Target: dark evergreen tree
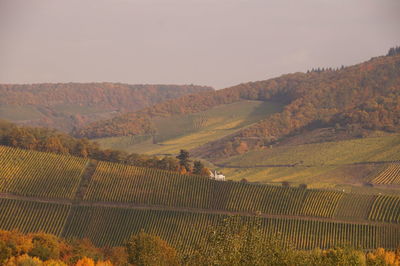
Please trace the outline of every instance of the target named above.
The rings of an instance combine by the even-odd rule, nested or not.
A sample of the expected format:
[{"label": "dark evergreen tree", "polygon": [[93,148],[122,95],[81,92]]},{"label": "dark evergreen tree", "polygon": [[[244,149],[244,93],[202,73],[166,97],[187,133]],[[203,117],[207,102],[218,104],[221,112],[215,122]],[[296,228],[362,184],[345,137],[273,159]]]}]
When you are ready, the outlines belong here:
[{"label": "dark evergreen tree", "polygon": [[200,161],[194,161],[193,174],[200,175],[203,173],[204,166],[202,162]]},{"label": "dark evergreen tree", "polygon": [[180,154],[177,156],[175,157],[179,160],[179,164],[183,167],[189,172],[190,170],[190,164],[191,160],[189,159],[190,157],[190,155],[188,151],[186,150],[180,150]]}]

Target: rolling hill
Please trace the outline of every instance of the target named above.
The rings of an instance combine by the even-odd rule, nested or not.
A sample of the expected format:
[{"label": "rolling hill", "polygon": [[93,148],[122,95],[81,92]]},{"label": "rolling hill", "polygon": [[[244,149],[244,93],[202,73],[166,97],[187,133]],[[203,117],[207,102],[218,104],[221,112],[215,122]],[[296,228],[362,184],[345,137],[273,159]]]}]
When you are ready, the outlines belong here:
[{"label": "rolling hill", "polygon": [[[267,149],[271,145],[284,142],[297,136],[297,145],[313,142],[333,141],[398,133],[400,129],[399,99],[400,71],[400,54],[376,57],[360,64],[339,69],[328,69],[290,74],[269,80],[246,83],[220,90],[200,93],[166,101],[144,109],[114,117],[113,119],[97,121],[75,131],[76,136],[94,138],[114,137],[114,139],[100,140],[105,145],[119,146],[117,137],[127,136],[135,139],[133,144],[148,140],[145,145],[137,146],[141,152],[156,153],[175,153],[178,145],[188,148],[197,157],[213,161],[217,159],[238,155],[252,150]],[[245,101],[260,101],[275,107],[273,112],[266,110],[255,117],[247,116],[242,123],[243,127],[235,127],[225,134],[211,134],[201,119],[204,113],[219,110],[215,112],[216,119],[220,118],[222,113],[229,115],[229,111],[222,111],[232,105],[239,105],[233,112],[240,113]],[[194,125],[187,124],[188,120],[199,121],[196,125],[199,136],[193,136]],[[176,132],[166,131],[160,126],[163,122]],[[171,149],[162,147],[158,149],[153,145],[148,144],[172,145]],[[130,138],[119,138],[125,145]],[[198,141],[202,134],[208,136]],[[176,140],[171,139],[175,136]]]},{"label": "rolling hill", "polygon": [[45,83],[41,84],[0,84],[0,118],[22,124],[28,125],[49,127],[58,129],[68,132],[87,123],[102,119],[110,118],[114,116],[125,112],[138,110],[165,100],[176,98],[189,94],[212,90],[210,87],[190,85],[133,85],[117,83]]},{"label": "rolling hill", "polygon": [[102,147],[123,150],[129,152],[134,152],[157,155],[164,155],[177,154],[180,149],[192,149],[213,140],[227,136],[256,122],[269,114],[277,113],[281,108],[281,104],[267,101],[256,101],[245,100],[213,107],[208,110],[191,114],[185,114],[168,117],[158,117],[152,120],[156,133],[151,135],[142,135],[119,137],[100,138],[95,140]]}]

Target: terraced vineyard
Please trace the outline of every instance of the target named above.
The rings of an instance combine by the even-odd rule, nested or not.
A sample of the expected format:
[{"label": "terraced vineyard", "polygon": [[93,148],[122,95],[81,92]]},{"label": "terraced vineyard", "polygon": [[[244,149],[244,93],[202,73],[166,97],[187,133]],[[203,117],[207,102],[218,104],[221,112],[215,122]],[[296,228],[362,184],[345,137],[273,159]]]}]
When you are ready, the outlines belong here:
[{"label": "terraced vineyard", "polygon": [[400,197],[396,196],[378,196],[374,202],[369,217],[370,220],[383,222],[400,223]]},{"label": "terraced vineyard", "polygon": [[345,194],[340,202],[336,212],[335,217],[339,219],[350,220],[364,220],[368,219],[373,205],[376,199],[376,195],[369,195],[357,194],[351,193],[353,194]]},{"label": "terraced vineyard", "polygon": [[57,155],[53,154],[12,148],[0,146],[0,192],[17,194],[27,196],[35,196],[57,198],[67,198],[71,199],[74,195],[77,189],[83,172],[88,160],[77,157]]},{"label": "terraced vineyard", "polygon": [[400,185],[400,163],[394,163],[392,164],[391,164],[375,177],[371,182],[371,183],[376,184],[389,184]]},{"label": "terraced vineyard", "polygon": [[140,232],[142,229],[147,232],[158,235],[177,246],[191,247],[204,236],[208,225],[216,223],[220,215],[213,215],[197,213],[154,210],[140,210],[121,208],[80,206],[74,209],[71,222],[65,231],[64,237],[90,238],[96,245],[103,246],[108,246],[121,245],[131,234]]},{"label": "terraced vineyard", "polygon": [[12,230],[17,229],[22,232],[28,233],[29,232],[45,232],[60,236],[62,232],[70,210],[70,205],[62,204],[43,203],[39,202],[15,200],[11,199],[0,199],[0,229],[5,230]]},{"label": "terraced vineyard", "polygon": [[[174,172],[130,166],[107,162],[98,162],[95,170],[90,167],[85,167],[87,160],[79,158],[1,147],[0,170],[1,175],[0,192],[0,229],[18,229],[24,232],[44,231],[65,237],[88,237],[99,246],[120,245],[131,234],[141,230],[158,235],[181,249],[190,250],[204,237],[209,227],[228,215],[241,215],[242,219],[251,219],[258,213],[262,222],[262,227],[266,235],[281,233],[283,239],[294,243],[298,248],[307,249],[318,247],[325,248],[342,244],[349,244],[367,249],[382,247],[393,249],[400,244],[400,196],[350,194],[339,191],[319,190],[234,182],[220,182],[197,176],[183,175]],[[79,198],[74,195],[77,189],[82,193]]]},{"label": "terraced vineyard", "polygon": [[[73,218],[69,227],[65,232],[65,237],[91,238],[95,244],[102,246],[106,245],[119,245],[132,234],[138,232],[142,229],[146,231],[160,236],[174,245],[192,249],[196,243],[206,236],[209,226],[215,224],[225,216],[221,215],[170,211],[146,210],[139,210],[105,207],[78,207],[74,212]],[[309,249],[317,247],[326,248],[343,244],[349,244],[367,249],[379,247],[387,247],[391,248],[397,245],[400,235],[399,227],[329,222],[311,221],[297,219],[277,218],[263,218],[261,224],[265,234],[272,235],[281,233],[283,240],[293,242],[298,248]],[[247,217],[242,219],[251,219]]]},{"label": "terraced vineyard", "polygon": [[325,217],[332,217],[343,194],[339,192],[309,190],[293,188],[248,184],[233,182],[221,182],[213,181],[203,177],[180,175],[178,173],[152,169],[129,166],[106,162],[100,162],[90,182],[87,193],[84,199],[90,201],[109,201],[140,204],[173,206],[178,207],[233,211],[238,212],[254,212],[258,211],[263,213],[293,215],[305,215]]}]

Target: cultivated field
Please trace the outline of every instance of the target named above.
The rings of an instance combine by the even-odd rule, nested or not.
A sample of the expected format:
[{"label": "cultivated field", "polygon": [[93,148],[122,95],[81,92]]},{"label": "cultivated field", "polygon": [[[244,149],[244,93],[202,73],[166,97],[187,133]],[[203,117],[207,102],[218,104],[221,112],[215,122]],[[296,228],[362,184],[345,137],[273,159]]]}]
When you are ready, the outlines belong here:
[{"label": "cultivated field", "polygon": [[152,154],[177,154],[180,149],[191,149],[233,133],[274,113],[281,109],[280,105],[272,102],[254,101],[241,101],[235,103],[218,106],[206,111],[193,114],[175,116],[163,118],[155,118],[153,122],[157,131],[157,135],[154,138],[142,136],[133,142],[131,137],[125,137],[97,139],[97,141],[103,148],[115,148],[124,150],[130,152]]},{"label": "cultivated field", "polygon": [[[258,151],[252,151],[245,154],[216,162],[221,167],[218,169],[231,179],[238,180],[245,178],[249,181],[267,183],[278,183],[284,181],[292,182],[295,184],[305,183],[314,188],[333,188],[339,185],[361,185],[368,182],[379,184],[396,184],[398,176],[395,164],[391,167],[378,178],[373,180],[383,169],[385,165],[379,164],[368,164],[368,162],[394,162],[400,159],[400,136],[387,136],[389,137],[370,138],[331,142],[288,146],[275,146]],[[291,166],[289,167],[278,167],[280,166]]]},{"label": "cultivated field", "polygon": [[[400,238],[400,196],[386,195],[367,195],[338,191],[276,186],[231,181],[221,182],[198,176],[181,175],[175,172],[130,166],[107,162],[96,162],[94,172],[87,167],[88,160],[80,158],[10,148],[0,147],[1,180],[0,205],[0,229],[11,230],[16,229],[26,232],[47,232],[66,237],[90,238],[97,246],[121,245],[130,234],[143,230],[158,235],[167,240],[180,249],[192,250],[198,242],[205,237],[209,228],[228,215],[238,215],[245,219],[261,218],[261,226],[266,235],[279,234],[283,239],[294,243],[296,247],[303,249],[331,247],[337,245],[348,244],[366,249],[381,247],[393,249],[398,246]],[[83,193],[78,198],[76,191]]]},{"label": "cultivated field", "polygon": [[81,158],[69,156],[57,155],[49,153],[38,152],[29,150],[15,149],[3,146],[0,146],[0,192],[9,193],[27,196],[35,196],[57,198],[66,198],[70,199],[75,195],[84,170],[89,160]]}]

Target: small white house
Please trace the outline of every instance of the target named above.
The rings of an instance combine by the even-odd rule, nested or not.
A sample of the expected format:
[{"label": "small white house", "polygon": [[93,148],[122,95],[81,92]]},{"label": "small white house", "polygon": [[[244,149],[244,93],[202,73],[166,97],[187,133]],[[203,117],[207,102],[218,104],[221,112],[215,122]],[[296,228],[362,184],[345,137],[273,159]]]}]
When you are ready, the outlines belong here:
[{"label": "small white house", "polygon": [[214,171],[214,173],[210,172],[210,178],[215,180],[218,181],[225,181],[225,176],[221,174],[218,174],[217,171]]}]

